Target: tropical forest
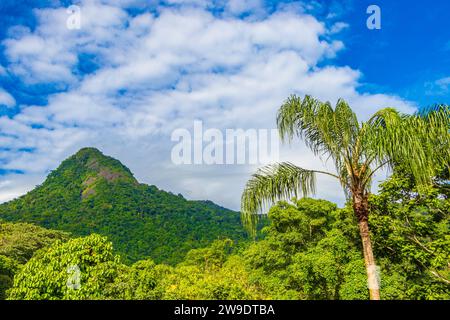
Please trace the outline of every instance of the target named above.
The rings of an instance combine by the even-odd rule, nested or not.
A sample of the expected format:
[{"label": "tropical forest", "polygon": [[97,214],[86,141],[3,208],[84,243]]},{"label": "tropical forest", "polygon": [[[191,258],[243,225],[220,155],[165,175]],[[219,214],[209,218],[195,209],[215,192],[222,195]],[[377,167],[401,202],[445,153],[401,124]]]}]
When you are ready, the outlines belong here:
[{"label": "tropical forest", "polygon": [[401,317],[428,309],[427,316],[450,312],[450,0],[0,0],[0,320],[30,312],[32,317],[90,317],[97,310],[101,317],[136,314],[148,320],[235,319],[299,319],[348,316],[384,318],[393,313],[384,309],[398,306]]},{"label": "tropical forest", "polygon": [[[335,105],[307,96],[292,95],[283,102],[274,120],[284,143],[289,144],[297,140],[303,141],[317,157],[325,158],[335,166],[331,172],[306,169],[300,163],[283,162],[266,165],[250,176],[242,194],[240,212],[229,210],[209,201],[194,201],[137,181],[130,170],[118,160],[105,155],[96,148],[86,147],[62,162],[43,182],[25,195],[0,205],[0,298],[14,300],[106,299],[111,300],[329,300],[421,300],[450,299],[450,108],[444,105],[435,105],[422,112],[404,114],[393,108],[379,109],[368,121],[359,121],[350,106],[342,99]],[[318,175],[327,175],[336,179],[346,194],[347,202],[343,207],[315,196]],[[372,178],[379,169],[389,170],[390,175],[373,190]]]}]

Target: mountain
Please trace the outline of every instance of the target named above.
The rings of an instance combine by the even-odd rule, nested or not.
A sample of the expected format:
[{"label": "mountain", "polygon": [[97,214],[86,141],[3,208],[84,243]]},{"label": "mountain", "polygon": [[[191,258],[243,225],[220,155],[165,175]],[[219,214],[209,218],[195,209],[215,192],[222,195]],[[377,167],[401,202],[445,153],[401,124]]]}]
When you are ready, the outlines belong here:
[{"label": "mountain", "polygon": [[50,173],[44,183],[22,197],[0,205],[0,219],[7,221],[33,223],[44,227],[68,232],[75,236],[84,236],[92,233],[96,233],[108,236],[125,262],[132,262],[149,257],[158,262],[173,264],[181,261],[189,249],[203,247],[218,238],[228,238],[238,241],[245,240],[247,236],[240,222],[239,213],[221,207],[210,201],[188,201],[182,196],[163,191],[154,186],[139,183],[134,177],[131,171],[116,159],[103,155],[99,150],[92,148],[84,148],[61,163],[59,167]]}]

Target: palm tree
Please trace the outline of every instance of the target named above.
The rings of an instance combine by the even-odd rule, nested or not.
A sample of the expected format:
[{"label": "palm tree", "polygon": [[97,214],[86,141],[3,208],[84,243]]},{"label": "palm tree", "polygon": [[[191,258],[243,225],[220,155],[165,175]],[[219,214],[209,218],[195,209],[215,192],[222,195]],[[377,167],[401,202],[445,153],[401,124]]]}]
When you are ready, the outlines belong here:
[{"label": "palm tree", "polygon": [[397,163],[401,162],[409,167],[419,185],[424,186],[432,182],[432,177],[436,174],[435,168],[444,165],[448,167],[450,162],[449,107],[442,106],[424,115],[404,115],[391,108],[379,110],[366,122],[359,122],[355,114],[344,100],[339,100],[333,110],[329,102],[324,103],[306,95],[303,101],[299,96],[291,95],[278,110],[277,125],[282,141],[292,142],[293,138],[297,137],[303,140],[316,156],[326,156],[326,160],[332,159],[337,172],[331,172],[304,169],[291,163],[272,164],[259,169],[248,182],[242,195],[241,210],[243,224],[255,235],[257,220],[266,207],[279,200],[314,194],[316,189],[316,174],[324,174],[337,179],[351,202],[359,227],[368,280],[370,298],[374,300],[380,299],[380,294],[368,224],[369,213],[369,204],[368,200],[373,175],[379,170],[386,167],[391,168]]}]

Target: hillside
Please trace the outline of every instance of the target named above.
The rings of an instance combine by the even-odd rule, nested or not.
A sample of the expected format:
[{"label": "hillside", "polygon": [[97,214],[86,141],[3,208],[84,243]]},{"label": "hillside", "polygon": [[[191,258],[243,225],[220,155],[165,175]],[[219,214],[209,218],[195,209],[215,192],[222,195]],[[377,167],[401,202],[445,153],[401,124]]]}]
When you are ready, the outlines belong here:
[{"label": "hillside", "polygon": [[76,236],[84,236],[95,232],[107,236],[113,243],[115,248],[126,262],[133,262],[150,256],[155,262],[178,263],[190,249],[204,247],[214,240],[225,237],[238,241],[247,238],[246,233],[241,225],[239,213],[221,207],[209,201],[189,201],[181,196],[160,190],[155,186],[140,184],[134,177],[130,170],[117,160],[102,154],[99,150],[92,148],[84,148],[66,160],[54,171],[50,173],[44,183],[22,197],[0,205],[0,219],[7,221],[32,223],[48,228],[66,231]]}]

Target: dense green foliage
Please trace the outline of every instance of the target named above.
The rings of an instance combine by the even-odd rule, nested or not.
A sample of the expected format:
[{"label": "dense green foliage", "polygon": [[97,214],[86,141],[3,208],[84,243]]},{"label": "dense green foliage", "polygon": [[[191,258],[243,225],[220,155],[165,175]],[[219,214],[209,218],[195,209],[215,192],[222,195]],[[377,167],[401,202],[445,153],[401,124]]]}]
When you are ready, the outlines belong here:
[{"label": "dense green foliage", "polygon": [[14,275],[20,268],[24,264],[31,258],[36,251],[49,246],[59,239],[63,241],[68,239],[68,234],[58,231],[48,230],[44,228],[29,224],[23,223],[4,223],[0,222],[0,299],[5,298],[5,292],[12,284]]},{"label": "dense green foliage", "polygon": [[[420,187],[429,186],[441,166],[450,167],[450,107],[442,105],[426,114],[403,114],[392,108],[379,109],[365,122],[359,121],[355,112],[343,99],[339,99],[334,107],[328,102],[323,102],[308,95],[303,98],[292,94],[281,106],[278,111],[276,121],[281,140],[289,143],[298,138],[317,156],[331,162],[335,168],[334,172],[307,169],[288,162],[270,164],[261,168],[250,178],[242,195],[241,206],[243,221],[250,230],[255,230],[255,216],[267,206],[281,199],[287,200],[291,197],[308,196],[316,192],[316,175],[325,175],[335,178],[341,185],[349,199],[354,203],[362,201],[365,207],[375,173],[384,168],[391,168],[400,163],[406,166]],[[365,210],[358,210],[354,207],[356,216],[365,220],[369,213]]]},{"label": "dense green foliage", "polygon": [[[57,242],[47,250],[38,251],[14,278],[14,286],[9,292],[9,299],[94,299],[103,298],[103,289],[119,275],[119,257],[113,254],[112,245],[106,238],[95,234],[87,237],[74,239],[65,243]],[[73,279],[75,270],[79,270],[79,280]]]},{"label": "dense green foliage", "polygon": [[[207,247],[190,250],[184,260],[175,266],[156,263],[152,260],[141,260],[130,266],[121,263],[118,257],[114,255],[111,245],[105,238],[96,235],[53,244],[50,249],[41,249],[15,276],[13,289],[9,291],[9,299],[266,299],[368,299],[367,281],[358,230],[351,207],[339,208],[326,200],[304,199],[276,203],[269,211],[270,224],[263,229],[264,238],[242,247],[227,239],[214,241]],[[449,203],[445,177],[425,195],[418,196],[414,179],[402,170],[398,170],[388,181],[381,185],[380,194],[371,198],[372,215],[370,221],[381,277],[381,299],[450,299],[450,286],[448,282],[450,256],[449,235]],[[75,263],[81,270],[80,289],[67,288],[67,268]]]},{"label": "dense green foliage", "polygon": [[439,175],[440,168],[450,168],[450,107],[441,105],[426,113],[403,114],[392,108],[384,108],[373,114],[368,121],[360,122],[356,114],[343,99],[339,99],[334,107],[328,102],[323,102],[306,95],[303,99],[293,94],[281,106],[277,115],[277,126],[282,140],[291,142],[295,138],[300,138],[316,156],[325,158],[333,163],[335,172],[307,169],[288,162],[269,164],[259,169],[248,181],[242,195],[241,201],[242,221],[251,232],[255,234],[259,213],[264,213],[264,209],[279,200],[288,200],[292,197],[305,196],[316,193],[316,174],[331,176],[339,182],[352,206],[360,232],[369,290],[371,300],[377,300],[381,298],[379,289],[380,281],[376,271],[377,266],[370,236],[369,218],[370,214],[369,201],[374,174],[383,168],[394,168],[402,164],[414,180],[417,192],[421,194],[428,188],[432,187],[434,178]]},{"label": "dense green foliage", "polygon": [[66,231],[76,236],[84,236],[95,233],[107,236],[113,243],[114,247],[126,262],[132,262],[149,257],[158,262],[173,264],[181,261],[187,252],[193,248],[204,247],[217,238],[229,238],[235,241],[247,239],[247,235],[241,225],[238,213],[218,206],[209,201],[188,201],[181,196],[162,191],[156,187],[138,183],[128,169],[115,159],[105,156],[95,149],[85,148],[62,163],[59,168],[51,173],[43,184],[19,199],[0,205],[0,218],[10,221],[30,222],[48,228]]},{"label": "dense green foliage", "polygon": [[[116,233],[109,238],[89,231],[115,231],[113,227],[122,226],[123,230],[152,230],[138,228],[139,224],[127,224],[129,217],[138,211],[140,222],[150,223],[150,217],[162,219],[156,212],[143,211],[138,203],[127,202],[126,197],[135,198],[135,186],[154,190],[141,199],[157,197],[165,201],[167,196],[174,201],[173,211],[179,214],[174,205],[193,207],[197,204],[216,209],[213,203],[189,202],[180,197],[165,193],[153,187],[140,185],[116,162],[117,167],[107,166],[112,174],[104,172],[104,168],[87,173],[82,170],[85,166],[77,164],[68,167],[80,169],[79,174],[60,169],[51,174],[48,181],[25,197],[5,205],[2,209],[16,207],[17,212],[26,212],[19,206],[42,208],[44,199],[51,203],[45,208],[58,216],[64,229],[81,233],[82,237],[52,230],[25,223],[0,222],[0,299],[185,299],[369,299],[367,280],[356,218],[350,203],[342,209],[329,201],[306,198],[278,202],[268,212],[269,223],[262,230],[263,237],[253,242],[246,241],[236,244],[236,239],[229,239],[221,229],[223,225],[216,226],[218,236],[225,235],[221,240],[187,242],[183,259],[171,264],[147,258],[132,263],[120,257],[130,245],[129,240],[134,246],[143,235],[117,237]],[[450,196],[448,168],[442,169],[431,186],[418,192],[418,183],[408,169],[401,165],[397,165],[392,176],[380,186],[380,193],[369,198],[371,213],[369,223],[381,280],[381,299],[450,299]],[[75,209],[66,205],[67,211],[59,214],[57,203],[46,197],[42,188],[56,198],[60,195],[70,198],[80,185],[69,183],[70,179],[85,181],[87,176],[100,180],[95,183],[94,192],[83,198],[83,191],[78,190],[78,202],[84,213],[75,216]],[[122,216],[111,211],[102,211],[96,198],[105,200],[104,204],[123,205]],[[46,223],[59,222],[48,215],[31,213],[25,217],[41,222],[40,218],[46,217]],[[75,217],[92,228],[79,231]],[[94,209],[109,213],[116,221],[101,217]],[[98,220],[102,223],[118,223],[103,229],[93,223]],[[122,198],[109,197],[107,192],[117,192]],[[52,177],[66,176],[73,173],[69,180]],[[47,183],[60,190],[54,193]],[[122,194],[116,190],[127,190],[132,193]],[[115,238],[119,243],[118,249],[111,240]],[[171,217],[175,223],[181,223],[178,217]],[[100,174],[110,177],[102,182]],[[169,229],[172,220],[164,220]],[[152,208],[166,208],[155,203]],[[63,181],[68,181],[65,186],[57,186]],[[164,244],[169,248],[177,242]],[[178,241],[187,239],[179,235]],[[102,156],[101,161],[111,160]],[[84,217],[89,213],[95,217]],[[90,210],[87,204],[94,205]],[[102,184],[109,189],[102,189]]]},{"label": "dense green foliage", "polygon": [[441,175],[435,178],[435,184],[418,192],[414,177],[404,168],[399,166],[389,180],[380,185],[380,195],[372,196],[371,203],[373,214],[370,221],[377,256],[389,266],[384,272],[395,275],[395,284],[389,283],[384,286],[385,293],[389,294],[393,287],[397,287],[395,297],[399,298],[444,299],[449,299],[450,287],[450,203],[449,174],[448,169],[443,170]]},{"label": "dense green foliage", "polygon": [[[360,295],[351,298],[366,298],[367,292],[365,284],[363,259],[358,249],[358,242],[351,241],[357,237],[357,230],[351,227],[352,217],[347,210],[338,209],[334,204],[324,200],[301,199],[294,200],[292,205],[282,201],[270,209],[269,214],[271,225],[264,230],[267,234],[265,240],[256,243],[249,247],[244,253],[250,265],[256,272],[258,281],[266,288],[266,292],[276,299],[335,299],[342,298],[341,290],[344,284],[350,281],[349,277],[355,272],[357,280],[363,280],[363,289]],[[346,268],[350,263],[354,268]]]}]

